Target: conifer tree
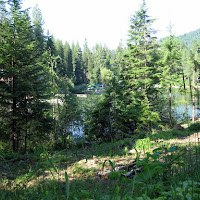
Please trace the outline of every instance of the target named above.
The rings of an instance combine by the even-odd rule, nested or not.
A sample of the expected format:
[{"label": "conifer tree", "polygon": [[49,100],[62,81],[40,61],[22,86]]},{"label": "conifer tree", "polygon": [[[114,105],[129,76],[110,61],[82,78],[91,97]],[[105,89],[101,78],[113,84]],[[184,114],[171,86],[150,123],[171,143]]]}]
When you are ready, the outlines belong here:
[{"label": "conifer tree", "polygon": [[172,86],[175,85],[180,84],[177,82],[178,78],[178,74],[182,71],[181,68],[181,48],[180,43],[176,37],[171,33],[169,37],[165,40],[162,46],[163,46],[163,60],[162,77],[162,81],[161,82],[164,87],[168,89],[169,93],[169,121],[171,126],[173,125],[172,122]]},{"label": "conifer tree", "polygon": [[87,83],[88,83],[91,78],[90,74],[91,70],[90,71],[92,59],[92,54],[88,46],[87,40],[85,40],[85,43],[83,47],[82,59],[83,63],[84,77],[84,82]]},{"label": "conifer tree", "polygon": [[34,36],[35,44],[37,48],[37,52],[39,56],[38,57],[44,53],[45,49],[45,37],[43,32],[43,28],[42,27],[44,23],[43,20],[41,11],[38,6],[37,4],[33,9],[32,16],[33,14],[33,22]]},{"label": "conifer tree", "polygon": [[70,45],[66,42],[65,41],[64,48],[64,63],[66,70],[67,76],[70,78],[74,77],[73,76],[73,71],[72,56],[72,51]]},{"label": "conifer tree", "polygon": [[26,148],[27,137],[33,141],[38,134],[41,138],[49,131],[48,128],[51,128],[51,117],[49,114],[50,105],[45,100],[48,96],[47,90],[49,86],[48,81],[48,63],[38,62],[37,55],[37,49],[35,45],[33,30],[31,24],[27,11],[21,11],[21,0],[9,0],[7,8],[10,8],[4,22],[1,24],[5,30],[0,32],[0,58],[1,74],[0,89],[1,93],[0,100],[1,116],[5,119],[1,128],[6,128],[4,132],[12,139],[13,147],[14,152],[18,151],[20,147],[19,144],[24,144]]},{"label": "conifer tree", "polygon": [[122,43],[120,43],[117,48],[112,54],[111,67],[111,69],[115,75],[119,75],[120,71],[121,73],[122,66],[122,62],[124,54],[125,49],[123,48]]},{"label": "conifer tree", "polygon": [[130,39],[128,42],[128,47],[123,58],[119,64],[122,69],[119,77],[115,77],[111,79],[110,84],[106,90],[106,93],[103,100],[98,105],[91,116],[91,127],[90,131],[98,138],[105,140],[110,140],[122,137],[127,134],[132,134],[136,133],[136,130],[144,129],[148,130],[152,128],[152,125],[156,123],[159,119],[158,109],[155,106],[159,100],[158,98],[159,92],[155,86],[159,81],[157,71],[158,63],[157,47],[155,43],[155,39],[152,35],[151,25],[154,20],[149,19],[147,12],[145,1],[144,1],[140,9],[132,19],[131,17],[130,35]]},{"label": "conifer tree", "polygon": [[104,95],[101,100],[99,100],[94,109],[91,113],[89,118],[87,124],[89,131],[89,136],[96,140],[110,141],[122,138],[124,137],[124,133],[126,133],[127,129],[127,125],[124,121],[124,118],[122,110],[124,106],[124,102],[121,98],[123,97],[122,92],[122,86],[118,83],[120,82],[114,77],[110,80],[109,85],[108,85]]},{"label": "conifer tree", "polygon": [[145,0],[141,6],[141,7],[131,19],[131,23],[129,33],[128,48],[125,53],[124,60],[124,65],[122,69],[121,75],[122,83],[124,86],[124,99],[126,106],[125,115],[127,119],[126,120],[130,126],[130,130],[133,131],[139,127],[148,129],[151,128],[152,123],[159,120],[158,109],[156,109],[156,105],[158,104],[159,92],[155,85],[159,83],[158,74],[157,70],[158,66],[157,46],[155,42],[156,39],[154,35],[154,31],[152,30],[151,26],[155,19],[151,19],[148,15]]},{"label": "conifer tree", "polygon": [[81,85],[80,84],[84,83],[84,73],[83,69],[82,56],[82,51],[79,45],[79,43],[75,44],[77,45],[72,45],[72,57],[73,69],[75,73],[75,82],[73,82],[77,85]]}]

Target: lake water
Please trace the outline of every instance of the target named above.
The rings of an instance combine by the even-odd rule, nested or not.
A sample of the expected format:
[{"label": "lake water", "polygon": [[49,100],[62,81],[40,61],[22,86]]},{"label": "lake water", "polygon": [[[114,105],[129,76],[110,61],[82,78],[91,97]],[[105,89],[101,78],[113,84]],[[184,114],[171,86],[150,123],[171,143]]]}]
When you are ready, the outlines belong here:
[{"label": "lake water", "polygon": [[[174,111],[178,114],[178,119],[188,118],[192,118],[192,101],[191,94],[188,92],[185,93],[187,94],[182,94],[176,90],[173,95],[172,99],[173,103],[172,101]],[[200,99],[197,97],[200,95],[197,95],[195,99],[195,117],[199,117],[200,115]]]},{"label": "lake water", "polygon": [[[175,90],[173,88],[172,99],[172,108],[176,117],[177,120],[190,120],[188,119],[192,118],[192,101],[190,93],[188,91],[186,94],[182,94],[177,90],[179,89]],[[83,125],[81,124],[77,124],[76,122],[76,125],[70,127],[70,132],[73,134],[73,138],[83,137],[84,136]],[[200,101],[196,96],[195,109],[195,117],[199,117],[200,115]]]}]

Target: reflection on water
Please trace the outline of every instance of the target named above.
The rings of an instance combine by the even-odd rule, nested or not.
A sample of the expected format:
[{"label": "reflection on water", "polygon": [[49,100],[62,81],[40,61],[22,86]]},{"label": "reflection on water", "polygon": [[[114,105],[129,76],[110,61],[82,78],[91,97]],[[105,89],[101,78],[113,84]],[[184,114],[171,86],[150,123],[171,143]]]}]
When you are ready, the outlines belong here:
[{"label": "reflection on water", "polygon": [[[182,94],[176,90],[177,91],[174,91],[172,102],[173,106],[173,110],[178,114],[178,119],[188,118],[192,118],[192,98],[190,92],[182,93]],[[196,117],[200,116],[200,109],[199,96],[197,93],[195,100],[195,117]]]},{"label": "reflection on water", "polygon": [[[180,120],[184,119],[185,120],[189,120],[191,117],[192,119],[192,100],[190,92],[188,91],[185,93],[181,93],[176,89],[173,88],[172,99],[172,109],[173,109],[177,119]],[[83,123],[81,122],[77,122],[75,123],[71,123],[74,124],[70,126],[68,131],[72,133],[72,137],[75,139],[76,138],[82,137],[84,136]],[[195,117],[200,117],[200,99],[199,97],[200,95],[196,95],[195,102]],[[85,98],[84,100],[86,100]]]}]

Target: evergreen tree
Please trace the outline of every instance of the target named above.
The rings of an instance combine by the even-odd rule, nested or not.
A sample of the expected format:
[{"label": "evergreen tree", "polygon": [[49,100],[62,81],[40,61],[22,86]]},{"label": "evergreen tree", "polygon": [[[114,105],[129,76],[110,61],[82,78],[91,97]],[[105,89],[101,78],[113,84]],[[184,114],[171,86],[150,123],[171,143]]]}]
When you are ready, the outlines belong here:
[{"label": "evergreen tree", "polygon": [[51,36],[49,33],[49,31],[47,32],[46,43],[46,50],[49,51],[50,56],[55,56],[56,54],[55,40],[52,34]]},{"label": "evergreen tree", "polygon": [[158,74],[158,63],[157,46],[155,42],[154,32],[151,27],[154,20],[149,18],[147,14],[147,10],[145,0],[140,9],[131,19],[131,23],[129,33],[128,48],[126,51],[124,58],[124,65],[121,74],[122,83],[124,86],[124,101],[126,105],[125,114],[127,123],[130,127],[130,132],[132,132],[136,129],[140,128],[144,128],[148,129],[151,128],[153,123],[159,120],[158,109],[159,96],[159,92],[155,85],[159,83]]},{"label": "evergreen tree", "polygon": [[82,56],[82,52],[80,47],[78,43],[76,45],[72,45],[72,57],[73,69],[75,73],[75,79],[74,83],[77,85],[83,84],[84,82],[84,73],[83,69]]},{"label": "evergreen tree", "polygon": [[67,76],[67,70],[64,60],[64,49],[63,44],[61,40],[57,40],[55,44],[56,50],[56,55],[55,59],[56,63],[56,72],[60,79],[61,78],[65,78],[63,77]]},{"label": "evergreen tree", "polygon": [[115,51],[114,50],[112,54],[111,65],[111,69],[115,75],[119,75],[120,71],[121,72],[123,60],[124,53],[125,49],[122,47],[122,43],[120,43]]},{"label": "evergreen tree", "polygon": [[48,63],[38,62],[37,55],[37,49],[35,45],[33,29],[32,30],[30,19],[27,12],[21,10],[21,0],[9,0],[6,8],[10,8],[6,17],[6,20],[2,23],[3,31],[0,32],[0,62],[1,70],[0,93],[0,106],[1,118],[5,119],[1,125],[1,129],[12,139],[14,153],[20,149],[20,144],[24,144],[26,149],[27,139],[28,138],[33,141],[38,134],[41,138],[47,133],[51,127],[51,122],[52,118],[49,114],[50,105],[45,100],[48,96],[47,90],[48,88]]},{"label": "evergreen tree", "polygon": [[169,92],[169,121],[171,126],[173,125],[172,122],[172,86],[178,84],[177,79],[178,81],[178,74],[182,71],[181,66],[181,48],[180,43],[177,38],[173,35],[172,34],[164,41],[163,46],[163,57],[162,80],[162,84],[166,89],[166,86]]},{"label": "evergreen tree", "polygon": [[124,137],[124,133],[126,133],[126,126],[124,122],[123,114],[122,109],[124,106],[122,98],[122,87],[114,76],[110,81],[108,86],[107,87],[105,94],[101,100],[97,103],[93,111],[91,112],[90,117],[87,122],[87,129],[89,129],[89,136],[92,138],[96,140],[102,141],[109,141],[119,139]]},{"label": "evergreen tree", "polygon": [[92,54],[89,49],[87,42],[87,40],[85,40],[85,43],[83,47],[83,51],[82,56],[83,64],[84,76],[85,74],[84,78],[84,82],[87,83],[88,83],[91,78],[88,78],[92,76],[89,75],[88,77],[88,67],[90,70],[91,66],[88,65],[91,65],[91,60]]},{"label": "evergreen tree", "polygon": [[122,68],[119,79],[118,77],[112,78],[106,92],[103,100],[98,104],[96,109],[92,112],[90,124],[91,125],[90,132],[94,134],[97,139],[110,140],[122,137],[127,134],[134,134],[138,130],[144,129],[147,130],[151,129],[159,119],[158,108],[157,104],[159,101],[159,92],[155,85],[159,83],[158,74],[158,63],[159,57],[157,51],[157,46],[155,43],[155,39],[152,35],[151,25],[154,20],[148,18],[146,6],[144,1],[140,9],[133,18],[131,18],[130,40],[128,42],[128,48],[125,53],[125,55],[119,64]]},{"label": "evergreen tree", "polygon": [[65,64],[66,72],[68,77],[71,78],[73,77],[73,71],[72,56],[72,51],[69,44],[66,42],[65,41],[64,50],[64,66]]},{"label": "evergreen tree", "polygon": [[44,23],[43,20],[41,11],[38,6],[37,4],[33,9],[32,16],[33,14],[34,36],[35,44],[37,48],[37,52],[39,56],[43,54],[45,50],[45,37],[43,32],[43,28],[42,27]]},{"label": "evergreen tree", "polygon": [[103,83],[102,82],[102,76],[101,78],[102,71],[105,67],[105,69],[110,69],[111,67],[111,62],[110,64],[111,58],[111,53],[108,49],[107,47],[102,47],[102,45],[96,44],[96,45],[93,49],[93,62],[94,64],[92,72],[92,83],[97,84]]}]

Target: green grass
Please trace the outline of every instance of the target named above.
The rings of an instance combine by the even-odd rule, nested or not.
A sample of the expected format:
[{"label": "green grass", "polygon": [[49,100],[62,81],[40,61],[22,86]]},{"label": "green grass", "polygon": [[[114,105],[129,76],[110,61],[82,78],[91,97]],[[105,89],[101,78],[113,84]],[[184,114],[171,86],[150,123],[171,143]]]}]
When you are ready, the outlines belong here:
[{"label": "green grass", "polygon": [[[200,143],[193,143],[188,140],[188,142],[173,144],[169,140],[181,140],[191,136],[197,129],[198,125],[194,125],[193,127],[182,131],[173,130],[149,134],[144,138],[137,137],[135,136],[118,141],[112,141],[111,143],[93,144],[91,147],[85,148],[81,146],[61,151],[47,153],[45,149],[34,154],[27,154],[23,155],[11,153],[0,153],[0,200],[20,199],[57,199],[84,200],[97,199],[108,200],[153,199],[161,200],[168,199],[176,200],[181,199],[200,199]],[[143,170],[136,173],[133,179],[129,179],[120,175],[123,173],[116,171],[118,162],[122,165],[129,164],[135,160],[137,158],[136,164],[139,169],[142,165]],[[97,174],[103,174],[104,171],[110,169],[110,174],[101,177]],[[132,149],[136,149],[135,155],[128,152]]]}]

